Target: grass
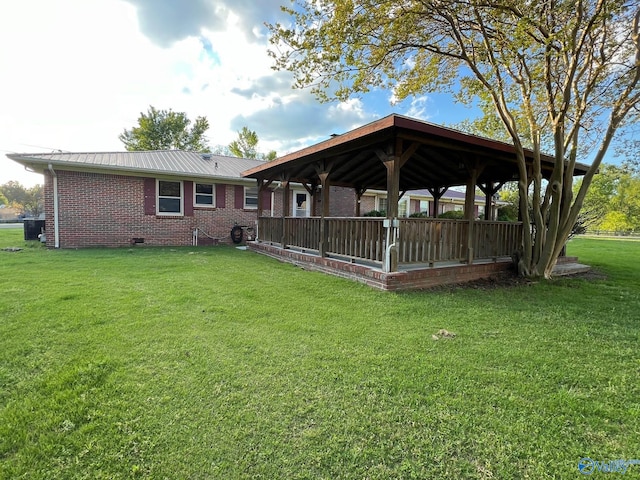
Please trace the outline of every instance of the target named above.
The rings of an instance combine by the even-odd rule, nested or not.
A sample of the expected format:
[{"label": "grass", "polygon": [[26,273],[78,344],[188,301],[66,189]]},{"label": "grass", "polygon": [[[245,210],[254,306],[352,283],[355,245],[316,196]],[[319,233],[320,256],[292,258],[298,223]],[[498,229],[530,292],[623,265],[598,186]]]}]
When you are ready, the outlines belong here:
[{"label": "grass", "polygon": [[[20,252],[0,251],[0,478],[153,478],[378,479],[403,478],[576,478],[581,457],[599,460],[640,458],[640,354],[638,350],[640,298],[640,242],[584,239],[572,240],[568,251],[607,276],[599,280],[567,279],[494,289],[457,288],[400,294],[384,293],[348,281],[306,271],[252,253],[231,248],[148,248],[51,251],[21,240],[21,230],[0,230],[0,246],[23,246]],[[432,335],[442,328],[455,332],[457,338],[433,340]],[[638,478],[640,466],[630,466],[626,476]]]}]

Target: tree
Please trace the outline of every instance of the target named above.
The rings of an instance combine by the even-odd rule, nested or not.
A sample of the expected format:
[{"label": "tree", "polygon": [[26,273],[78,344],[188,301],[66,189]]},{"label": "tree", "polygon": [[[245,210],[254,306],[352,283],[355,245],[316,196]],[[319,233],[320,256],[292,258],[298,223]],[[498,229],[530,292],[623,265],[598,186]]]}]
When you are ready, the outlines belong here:
[{"label": "tree", "polygon": [[[625,164],[618,166],[605,163],[593,180],[590,188],[585,198],[581,214],[585,219],[584,223],[587,228],[598,230],[618,230],[623,231],[640,230],[640,173]],[[579,181],[573,190],[579,189],[580,183]]]},{"label": "tree", "polygon": [[[560,253],[576,221],[592,179],[617,132],[632,120],[640,103],[640,5],[626,0],[552,0],[541,2],[530,0],[407,0],[400,2],[373,0],[304,0],[285,10],[291,17],[293,25],[270,24],[273,57],[276,69],[287,69],[294,73],[296,87],[310,87],[321,100],[342,99],[377,88],[391,88],[398,99],[433,91],[458,92],[458,98],[469,101],[474,98],[491,106],[516,151],[519,173],[519,205],[524,227],[524,238],[518,268],[522,275],[549,277]],[[583,158],[585,144],[593,144],[591,164],[577,192],[573,194],[573,174],[575,163]],[[555,165],[548,182],[543,182],[540,154],[548,148],[555,158]],[[527,168],[524,150],[529,145],[535,154],[532,169]]]},{"label": "tree", "polygon": [[43,199],[43,189],[42,185],[37,185],[27,188],[17,181],[10,181],[0,186],[0,198],[4,197],[6,204],[16,209],[25,215],[36,217],[40,215],[44,210]]},{"label": "tree", "polygon": [[257,133],[244,126],[241,131],[238,132],[238,138],[230,143],[228,147],[230,153],[234,156],[242,158],[259,159],[268,161],[272,161],[277,157],[277,153],[275,151],[271,151],[267,154],[259,153],[257,148],[259,141]]},{"label": "tree", "polygon": [[158,150],[168,150],[173,149],[203,152],[210,152],[205,134],[209,127],[207,117],[197,117],[194,124],[190,128],[191,122],[184,112],[175,112],[171,110],[157,110],[151,105],[147,113],[141,113],[138,122],[138,126],[129,130],[125,129],[123,133],[118,136],[128,151]]}]

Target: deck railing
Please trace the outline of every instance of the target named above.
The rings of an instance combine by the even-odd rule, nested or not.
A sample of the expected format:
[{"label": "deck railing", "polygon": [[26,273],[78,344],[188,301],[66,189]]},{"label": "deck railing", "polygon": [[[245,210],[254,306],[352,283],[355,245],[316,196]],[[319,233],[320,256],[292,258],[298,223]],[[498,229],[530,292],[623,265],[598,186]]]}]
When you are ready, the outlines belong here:
[{"label": "deck railing", "polygon": [[[466,220],[459,220],[423,218],[400,218],[396,244],[398,251],[398,263],[404,264],[429,263],[456,261],[464,261],[469,258],[469,243],[468,239],[470,222]],[[383,224],[384,219],[371,217],[328,217],[324,219],[325,252],[330,255],[335,255],[375,262],[382,262],[385,255],[387,231]],[[278,218],[274,217],[261,217],[258,221],[258,240],[283,246],[309,250],[319,251],[322,238],[322,219],[318,217],[299,218],[295,217]],[[507,222],[473,221],[473,259],[489,259],[512,255],[520,246],[522,235],[522,224]]]},{"label": "deck railing", "polygon": [[398,263],[432,263],[446,261],[461,261],[466,258],[468,248],[467,241],[469,221],[461,220],[418,218],[400,219],[400,226],[398,252]]}]

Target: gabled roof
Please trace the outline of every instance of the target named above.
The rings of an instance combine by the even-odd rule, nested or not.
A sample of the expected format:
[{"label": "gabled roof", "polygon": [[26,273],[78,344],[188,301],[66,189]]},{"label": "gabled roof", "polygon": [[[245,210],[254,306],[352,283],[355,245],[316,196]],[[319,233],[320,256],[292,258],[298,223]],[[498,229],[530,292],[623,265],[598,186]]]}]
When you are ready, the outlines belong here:
[{"label": "gabled roof", "polygon": [[100,172],[115,174],[142,175],[164,175],[182,177],[197,177],[206,178],[213,177],[240,180],[242,171],[263,165],[265,161],[177,150],[162,151],[104,152],[64,153],[41,153],[7,154],[7,157],[37,172],[43,172],[48,169],[50,163],[54,169]]}]

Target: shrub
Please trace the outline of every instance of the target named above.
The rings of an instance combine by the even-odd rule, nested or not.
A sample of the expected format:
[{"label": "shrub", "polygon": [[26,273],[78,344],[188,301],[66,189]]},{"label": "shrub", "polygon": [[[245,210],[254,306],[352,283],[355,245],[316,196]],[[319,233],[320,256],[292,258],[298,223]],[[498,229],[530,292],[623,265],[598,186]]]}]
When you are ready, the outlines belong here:
[{"label": "shrub", "polygon": [[379,210],[381,211],[376,210],[372,210],[372,211],[366,213],[362,216],[369,217],[386,217],[386,211],[384,210]]},{"label": "shrub", "polygon": [[409,218],[428,218],[430,217],[428,213],[429,212],[417,212],[410,214]]},{"label": "shrub", "polygon": [[451,211],[445,212],[439,215],[438,218],[449,219],[464,219],[464,212],[460,210],[458,211]]}]

